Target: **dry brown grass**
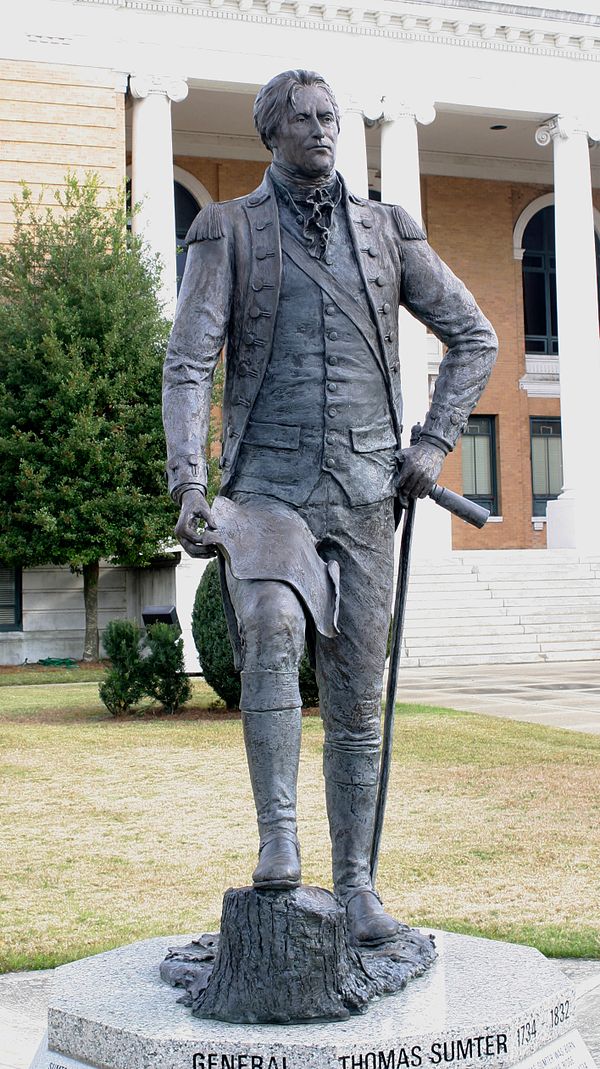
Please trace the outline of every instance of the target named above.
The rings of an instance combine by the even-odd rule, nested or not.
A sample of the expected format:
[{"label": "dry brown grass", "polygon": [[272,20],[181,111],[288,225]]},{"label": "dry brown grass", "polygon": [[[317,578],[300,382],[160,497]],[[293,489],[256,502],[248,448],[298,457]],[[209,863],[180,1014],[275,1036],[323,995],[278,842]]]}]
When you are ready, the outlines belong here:
[{"label": "dry brown grass", "polygon": [[[112,720],[96,707],[92,687],[86,713],[75,702],[40,721],[28,697],[27,712],[0,714],[0,759],[3,779],[0,896],[3,969],[49,965],[153,934],[211,930],[218,922],[223,890],[248,881],[256,851],[255,819],[238,720],[229,718]],[[581,734],[439,710],[405,707],[397,725],[396,750],[378,885],[393,913],[411,922],[531,942],[547,952],[600,956],[600,799],[599,795],[600,739]],[[317,718],[306,718],[300,778],[300,822],[305,882],[329,885],[329,856],[321,771],[321,726]],[[207,701],[207,691],[198,688],[195,700]],[[10,707],[10,688],[3,688],[3,701]]]}]

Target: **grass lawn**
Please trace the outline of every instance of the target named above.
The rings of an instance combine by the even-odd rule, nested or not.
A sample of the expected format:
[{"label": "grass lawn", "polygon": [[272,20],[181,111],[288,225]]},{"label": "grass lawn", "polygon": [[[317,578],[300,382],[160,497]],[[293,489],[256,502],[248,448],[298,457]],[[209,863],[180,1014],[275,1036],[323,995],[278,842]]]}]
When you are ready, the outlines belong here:
[{"label": "grass lawn", "polygon": [[[256,856],[255,818],[238,719],[213,711],[171,718],[152,716],[115,720],[106,713],[91,683],[54,686],[6,685],[0,689],[0,776],[3,784],[0,847],[0,970],[49,966],[151,935],[207,931],[217,926],[224,889],[248,882]],[[600,957],[600,739],[593,736],[427,707],[401,705],[378,885],[387,905],[396,916],[411,923],[531,943],[549,954]],[[305,718],[300,778],[300,827],[304,882],[330,885],[329,852],[321,770],[321,726],[317,716]],[[209,708],[215,697],[205,684],[195,680],[192,706]]]}]

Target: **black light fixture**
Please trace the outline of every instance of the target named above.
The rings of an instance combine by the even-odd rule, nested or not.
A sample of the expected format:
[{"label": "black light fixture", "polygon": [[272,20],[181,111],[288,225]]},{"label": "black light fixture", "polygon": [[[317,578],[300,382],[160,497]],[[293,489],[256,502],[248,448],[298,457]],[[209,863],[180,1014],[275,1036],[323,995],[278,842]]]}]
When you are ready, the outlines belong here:
[{"label": "black light fixture", "polygon": [[172,606],[147,606],[142,609],[142,619],[146,629],[153,624],[160,622],[176,627],[180,635],[181,633],[181,628],[176,609],[173,604]]}]

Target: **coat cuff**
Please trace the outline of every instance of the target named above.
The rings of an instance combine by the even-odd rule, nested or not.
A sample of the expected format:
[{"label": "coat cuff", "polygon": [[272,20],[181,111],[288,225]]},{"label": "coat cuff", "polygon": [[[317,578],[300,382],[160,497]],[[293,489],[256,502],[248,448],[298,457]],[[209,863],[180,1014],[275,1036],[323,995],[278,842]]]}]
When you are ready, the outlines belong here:
[{"label": "coat cuff", "polygon": [[466,420],[463,414],[458,412],[454,409],[446,409],[433,402],[424,422],[421,435],[425,440],[429,439],[441,448],[445,448],[447,452],[452,451],[455,445],[466,426]]},{"label": "coat cuff", "polygon": [[205,493],[208,481],[207,465],[204,457],[198,454],[180,455],[170,458],[166,467],[166,473],[168,489],[171,496],[175,501],[179,502],[181,494],[185,488],[197,487]]}]

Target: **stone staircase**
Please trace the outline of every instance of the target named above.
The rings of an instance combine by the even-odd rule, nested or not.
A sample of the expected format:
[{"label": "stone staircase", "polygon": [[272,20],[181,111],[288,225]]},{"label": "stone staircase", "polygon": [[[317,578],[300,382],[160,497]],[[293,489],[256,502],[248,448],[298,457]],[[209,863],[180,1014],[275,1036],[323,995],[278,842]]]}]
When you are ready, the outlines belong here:
[{"label": "stone staircase", "polygon": [[407,605],[402,664],[411,667],[561,661],[600,660],[600,556],[581,558],[569,550],[503,550],[499,551],[456,551],[446,558],[433,561],[415,559],[412,564]]}]

